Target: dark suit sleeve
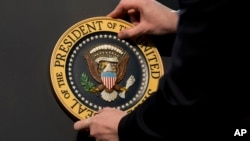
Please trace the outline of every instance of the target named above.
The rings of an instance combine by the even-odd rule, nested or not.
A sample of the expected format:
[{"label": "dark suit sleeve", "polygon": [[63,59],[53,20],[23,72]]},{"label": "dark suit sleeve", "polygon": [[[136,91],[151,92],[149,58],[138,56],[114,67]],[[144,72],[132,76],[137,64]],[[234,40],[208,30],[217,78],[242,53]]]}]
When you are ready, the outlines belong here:
[{"label": "dark suit sleeve", "polygon": [[152,41],[157,48],[161,56],[170,57],[171,57],[171,54],[172,50],[176,35],[175,33],[171,33],[171,34],[164,35],[152,36],[154,35],[150,36],[150,37]]},{"label": "dark suit sleeve", "polygon": [[240,9],[241,4],[230,1],[222,0],[182,0],[180,3],[180,17],[176,39],[172,51],[172,57],[168,73],[161,79],[158,91],[132,112],[123,118],[120,122],[118,130],[120,141],[134,140],[137,136],[141,140],[150,140],[155,141],[162,140],[166,140],[170,137],[181,138],[189,137],[224,136],[233,136],[233,133],[236,128],[241,128],[240,122],[242,118],[249,114],[248,106],[250,107],[247,96],[249,92],[244,85],[240,84],[241,79],[247,79],[243,75],[247,61],[241,58],[235,57],[235,54],[243,54],[246,50],[245,46],[250,44],[247,41],[237,37],[248,27],[244,21],[239,22],[236,20],[232,20],[232,17],[237,17],[238,15],[247,16],[245,12]]}]

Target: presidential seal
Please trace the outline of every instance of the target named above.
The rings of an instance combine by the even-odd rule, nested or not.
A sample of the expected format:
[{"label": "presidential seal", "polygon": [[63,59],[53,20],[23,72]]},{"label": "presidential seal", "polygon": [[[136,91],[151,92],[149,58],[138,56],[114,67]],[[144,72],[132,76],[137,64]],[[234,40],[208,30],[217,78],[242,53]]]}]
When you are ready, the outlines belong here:
[{"label": "presidential seal", "polygon": [[55,46],[51,57],[50,70],[51,81],[58,101],[72,116],[78,119],[85,119],[96,114],[98,110],[108,106],[128,112],[132,111],[140,104],[157,90],[159,80],[164,73],[162,61],[160,56],[156,48],[146,36],[141,36],[134,39],[126,39],[122,40],[117,37],[117,33],[122,30],[127,28],[131,28],[133,25],[123,20],[108,18],[110,17],[93,17],[79,22],[72,26],[60,37]]}]

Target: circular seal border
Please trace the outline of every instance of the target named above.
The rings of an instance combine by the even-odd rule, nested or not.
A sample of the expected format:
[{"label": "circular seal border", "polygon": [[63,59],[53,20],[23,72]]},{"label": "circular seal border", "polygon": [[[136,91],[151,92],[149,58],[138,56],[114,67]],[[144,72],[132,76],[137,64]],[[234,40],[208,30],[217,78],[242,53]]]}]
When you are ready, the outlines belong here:
[{"label": "circular seal border", "polygon": [[[97,114],[98,108],[93,108],[80,100],[81,96],[77,97],[75,93],[76,90],[72,90],[72,84],[75,83],[68,79],[68,72],[71,72],[67,66],[72,66],[71,62],[67,62],[68,59],[72,61],[72,55],[74,59],[74,53],[76,54],[77,50],[85,44],[79,43],[80,40],[88,36],[90,37],[83,41],[83,43],[90,40],[98,39],[98,36],[91,36],[91,34],[105,31],[106,32],[118,33],[120,31],[127,28],[131,28],[133,25],[126,21],[119,19],[115,19],[108,17],[93,17],[81,21],[75,24],[66,30],[59,39],[56,44],[53,50],[50,62],[50,74],[52,85],[54,89],[56,98],[64,108],[74,117],[78,119],[85,119],[94,115]],[[120,109],[129,112],[133,111],[137,106],[143,102],[157,90],[160,77],[164,74],[163,66],[161,58],[158,51],[154,45],[147,36],[141,36],[130,40],[132,40],[143,54],[145,58],[147,64],[148,74],[148,84],[146,85],[145,92],[135,105],[134,103],[130,108],[126,109],[119,106],[113,108]],[[125,40],[121,40],[117,38],[113,35],[99,35],[102,36],[107,36],[107,38],[112,38],[118,40],[127,45],[133,50],[133,46],[129,46],[129,43]],[[135,54],[138,54],[135,49],[134,48]],[[103,107],[99,107],[100,110]],[[74,48],[76,45],[76,49]]]}]

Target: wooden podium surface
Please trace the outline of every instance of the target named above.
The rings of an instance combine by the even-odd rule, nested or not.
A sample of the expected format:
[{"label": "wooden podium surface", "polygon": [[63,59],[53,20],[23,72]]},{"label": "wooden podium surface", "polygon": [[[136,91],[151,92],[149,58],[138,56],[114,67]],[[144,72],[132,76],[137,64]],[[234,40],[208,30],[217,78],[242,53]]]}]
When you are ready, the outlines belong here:
[{"label": "wooden podium surface", "polygon": [[[0,81],[0,141],[77,141],[84,140],[85,136],[73,130],[73,125],[74,121],[64,112],[57,102],[54,96],[54,92],[50,82],[49,67],[52,51],[57,41],[63,32],[78,21],[91,17],[98,16],[104,16],[110,12],[116,6],[119,1],[115,0],[65,0],[3,0],[0,5]],[[175,1],[167,2],[167,0],[161,1],[173,8],[177,6]]]}]

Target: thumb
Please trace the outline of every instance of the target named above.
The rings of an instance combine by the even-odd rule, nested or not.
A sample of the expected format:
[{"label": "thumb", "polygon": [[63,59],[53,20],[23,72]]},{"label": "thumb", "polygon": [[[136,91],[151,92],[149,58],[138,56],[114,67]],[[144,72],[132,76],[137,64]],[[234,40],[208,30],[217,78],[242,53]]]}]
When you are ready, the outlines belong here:
[{"label": "thumb", "polygon": [[88,130],[89,129],[90,123],[90,119],[89,118],[87,119],[78,121],[74,123],[74,129],[77,130],[85,130],[83,129]]}]

